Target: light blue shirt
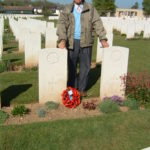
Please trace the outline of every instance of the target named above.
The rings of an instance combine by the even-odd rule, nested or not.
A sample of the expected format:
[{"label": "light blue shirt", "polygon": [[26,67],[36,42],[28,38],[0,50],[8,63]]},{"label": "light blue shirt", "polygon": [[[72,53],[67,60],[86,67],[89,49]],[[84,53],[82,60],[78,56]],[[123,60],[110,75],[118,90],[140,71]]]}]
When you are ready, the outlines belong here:
[{"label": "light blue shirt", "polygon": [[[73,14],[74,14],[75,22],[75,26],[74,35],[74,39],[80,39],[81,33],[81,12],[83,11],[77,11],[77,9],[78,8],[74,7]],[[81,7],[81,9],[82,9],[82,8]]]}]

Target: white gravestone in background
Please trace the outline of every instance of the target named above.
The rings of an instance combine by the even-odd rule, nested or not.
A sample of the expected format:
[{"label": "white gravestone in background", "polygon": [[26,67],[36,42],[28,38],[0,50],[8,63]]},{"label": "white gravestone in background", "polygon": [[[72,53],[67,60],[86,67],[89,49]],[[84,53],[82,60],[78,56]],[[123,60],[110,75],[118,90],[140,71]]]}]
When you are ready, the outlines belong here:
[{"label": "white gravestone in background", "polygon": [[110,97],[116,95],[121,97],[124,98],[124,95],[125,93],[123,89],[124,89],[124,85],[122,83],[121,76],[127,75],[128,61],[129,54],[129,50],[128,48],[120,47],[111,47],[109,48],[105,48],[103,53],[103,57],[102,68],[101,75],[100,92],[100,97],[102,101],[105,97]]},{"label": "white gravestone in background", "polygon": [[24,52],[25,43],[25,39],[28,33],[28,29],[24,28],[20,30],[19,43],[19,52]]},{"label": "white gravestone in background", "polygon": [[[103,52],[104,48],[102,48],[102,46],[99,40],[99,39],[98,37],[97,44],[97,49],[96,60],[97,64],[98,62],[102,62]],[[112,47],[113,43],[113,33],[109,33],[111,34],[107,34],[106,36],[108,40],[109,47]]]},{"label": "white gravestone in background", "polygon": [[39,56],[39,52],[41,49],[41,35],[40,33],[30,32],[29,32],[26,37],[25,42],[25,67],[30,67],[28,68],[33,67],[38,65]]},{"label": "white gravestone in background", "polygon": [[150,37],[150,23],[148,21],[145,23],[144,30],[143,38],[149,39]]},{"label": "white gravestone in background", "polygon": [[39,103],[44,103],[48,101],[52,101],[58,103],[62,102],[61,101],[61,95],[64,89],[65,91],[67,84],[67,50],[65,49],[52,48],[48,48],[46,49],[42,49],[39,54]]},{"label": "white gravestone in background", "polygon": [[47,28],[46,31],[46,40],[45,45],[46,43],[45,47],[48,48],[56,48],[57,44],[57,40],[58,38],[56,34],[56,29]]},{"label": "white gravestone in background", "polygon": [[135,34],[135,28],[136,30],[135,23],[136,22],[130,21],[132,22],[128,22],[127,33],[126,39],[127,37],[127,39],[131,39],[134,38]]},{"label": "white gravestone in background", "polygon": [[1,34],[0,37],[0,62],[2,58],[3,46],[3,42]]}]

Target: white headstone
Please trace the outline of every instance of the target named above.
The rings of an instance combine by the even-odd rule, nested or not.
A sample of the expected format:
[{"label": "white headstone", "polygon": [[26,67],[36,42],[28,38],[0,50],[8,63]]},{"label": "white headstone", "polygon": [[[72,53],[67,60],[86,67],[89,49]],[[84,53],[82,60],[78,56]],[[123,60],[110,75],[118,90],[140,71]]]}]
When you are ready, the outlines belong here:
[{"label": "white headstone", "polygon": [[123,89],[124,89],[124,85],[122,83],[121,76],[127,75],[128,61],[129,53],[129,49],[127,48],[121,47],[117,47],[113,46],[115,47],[106,48],[104,49],[103,56],[102,68],[101,75],[100,92],[100,97],[102,101],[105,97],[110,97],[116,95],[121,97],[124,98],[124,95],[125,93]]},{"label": "white headstone", "polygon": [[3,40],[1,34],[0,37],[0,62],[2,58],[3,46]]},{"label": "white headstone", "polygon": [[133,21],[129,22],[128,21],[127,34],[126,38],[128,39],[130,39],[134,38],[135,34],[135,28],[136,30],[135,26],[135,22]]},{"label": "white headstone", "polygon": [[56,48],[57,44],[57,40],[58,38],[56,34],[56,29],[47,28],[46,31],[46,38],[44,39],[46,39],[45,43],[45,47],[48,48]]},{"label": "white headstone", "polygon": [[2,59],[3,45],[3,33],[4,27],[4,23],[3,19],[0,18],[0,61]]},{"label": "white headstone", "polygon": [[146,21],[145,23],[144,30],[143,38],[149,39],[150,37],[150,22]]},{"label": "white headstone", "polygon": [[24,52],[25,40],[26,37],[28,33],[28,29],[24,28],[22,29],[21,29],[19,33],[20,33],[19,40],[19,52]]},{"label": "white headstone", "polygon": [[42,49],[39,54],[39,103],[44,103],[48,101],[53,101],[59,103],[61,102],[61,95],[64,89],[65,91],[67,84],[67,50],[65,49],[49,48],[47,49]]},{"label": "white headstone", "polygon": [[25,67],[33,67],[38,65],[39,53],[39,52],[41,49],[41,34],[39,33],[32,32],[28,32],[28,33],[25,40]]}]

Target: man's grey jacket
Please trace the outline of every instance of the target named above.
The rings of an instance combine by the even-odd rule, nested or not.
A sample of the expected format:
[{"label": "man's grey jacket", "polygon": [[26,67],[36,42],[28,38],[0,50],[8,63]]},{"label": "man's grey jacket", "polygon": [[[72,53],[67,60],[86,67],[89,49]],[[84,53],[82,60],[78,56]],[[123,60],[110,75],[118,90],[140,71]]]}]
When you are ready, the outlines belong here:
[{"label": "man's grey jacket", "polygon": [[[83,10],[81,16],[81,29],[80,46],[83,47],[88,47],[93,45],[94,41],[94,30],[98,36],[100,40],[104,39],[108,39],[106,37],[106,32],[104,28],[101,20],[98,13],[94,7],[92,5],[85,2],[84,2],[83,6]],[[58,22],[57,31],[58,39],[59,41],[64,40],[68,43],[68,47],[66,48],[73,49],[74,41],[74,37],[75,21],[73,11],[74,4],[69,4],[71,5],[67,5],[61,13]]]}]

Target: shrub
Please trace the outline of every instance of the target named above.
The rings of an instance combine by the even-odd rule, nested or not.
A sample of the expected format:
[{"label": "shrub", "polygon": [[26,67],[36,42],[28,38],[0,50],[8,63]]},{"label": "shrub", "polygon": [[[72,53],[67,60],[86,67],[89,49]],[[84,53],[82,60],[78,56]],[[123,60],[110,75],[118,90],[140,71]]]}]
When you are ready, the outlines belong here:
[{"label": "shrub", "polygon": [[148,103],[143,106],[147,109],[150,109],[150,103]]},{"label": "shrub", "polygon": [[106,97],[105,96],[104,101],[109,100],[110,100],[116,103],[121,106],[123,102],[123,99],[120,97],[116,95],[115,95],[111,97]]},{"label": "shrub", "polygon": [[93,102],[83,102],[83,108],[89,110],[95,110],[97,105]]},{"label": "shrub", "polygon": [[39,69],[37,67],[34,67],[30,68],[23,68],[24,71],[29,72],[33,71],[37,71]]},{"label": "shrub", "polygon": [[45,105],[46,110],[49,110],[56,109],[54,110],[58,109],[59,105],[60,104],[50,101],[48,102],[46,102]]},{"label": "shrub", "polygon": [[3,124],[6,120],[8,118],[8,114],[5,112],[1,110],[0,111],[0,124]]},{"label": "shrub", "polygon": [[130,110],[138,110],[139,109],[139,105],[138,101],[132,98],[129,98],[123,102],[123,106],[125,106],[129,107]]},{"label": "shrub", "polygon": [[128,73],[127,76],[124,76],[120,78],[124,81],[123,82],[125,89],[124,89],[126,93],[127,97],[138,100],[140,103],[141,104],[145,104],[150,102],[150,74],[149,76],[148,72],[143,72],[138,75],[137,75],[133,73]]},{"label": "shrub", "polygon": [[5,62],[3,61],[1,61],[0,64],[0,73],[5,72],[3,71],[7,71],[7,66]]},{"label": "shrub", "polygon": [[25,114],[29,113],[29,109],[27,108],[23,105],[17,105],[19,106],[15,106],[12,111],[11,113],[13,116],[17,116],[18,115],[23,116]]},{"label": "shrub", "polygon": [[38,117],[42,118],[45,117],[46,113],[46,111],[42,108],[41,108],[37,111]]},{"label": "shrub", "polygon": [[111,100],[105,100],[101,103],[100,103],[99,107],[100,111],[102,111],[104,113],[109,113],[120,112],[120,109],[117,103],[116,103]]},{"label": "shrub", "polygon": [[10,60],[2,60],[0,63],[0,73],[1,73],[5,71],[11,71],[11,69],[13,66],[13,64],[11,64]]}]

